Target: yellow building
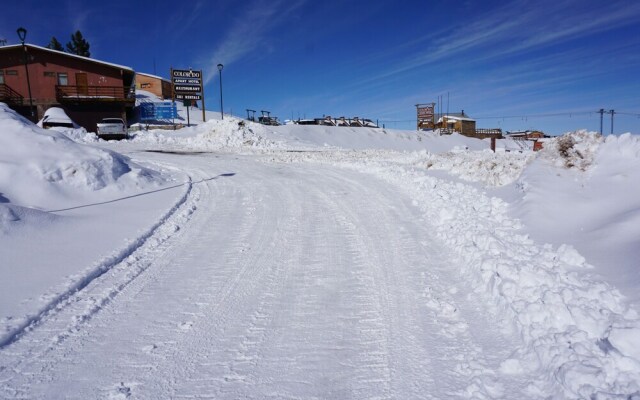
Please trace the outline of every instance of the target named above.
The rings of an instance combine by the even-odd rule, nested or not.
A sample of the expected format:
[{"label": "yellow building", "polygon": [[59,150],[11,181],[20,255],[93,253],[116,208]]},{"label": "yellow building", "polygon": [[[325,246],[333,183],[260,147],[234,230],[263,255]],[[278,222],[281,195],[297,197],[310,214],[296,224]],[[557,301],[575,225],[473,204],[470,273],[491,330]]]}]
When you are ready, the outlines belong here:
[{"label": "yellow building", "polygon": [[172,96],[172,89],[170,81],[161,77],[144,73],[136,72],[136,90],[142,90],[147,91],[154,94],[162,99],[170,99]]}]

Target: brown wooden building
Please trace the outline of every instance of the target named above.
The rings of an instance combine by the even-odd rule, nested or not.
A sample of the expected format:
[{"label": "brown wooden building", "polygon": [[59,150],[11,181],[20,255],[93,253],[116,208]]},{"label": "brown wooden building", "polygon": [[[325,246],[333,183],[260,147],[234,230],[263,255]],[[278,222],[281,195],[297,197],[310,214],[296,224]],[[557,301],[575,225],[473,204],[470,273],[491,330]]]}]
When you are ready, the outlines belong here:
[{"label": "brown wooden building", "polygon": [[474,119],[470,118],[462,111],[462,113],[453,113],[441,116],[438,120],[435,126],[440,129],[444,129],[461,133],[462,135],[474,137],[476,133],[476,122]]},{"label": "brown wooden building", "polygon": [[505,136],[509,138],[525,140],[537,139],[549,137],[541,131],[533,130],[527,130],[525,131],[513,131],[507,132]]},{"label": "brown wooden building", "polygon": [[[126,120],[132,113],[135,102],[135,92],[134,88],[135,74],[131,68],[29,44],[0,47],[0,101],[5,103],[29,119],[39,120],[47,109],[52,106],[61,107],[76,122],[90,131],[95,131],[97,122],[106,117],[118,117]],[[32,99],[36,114],[32,119],[25,66],[25,51]]]},{"label": "brown wooden building", "polygon": [[162,99],[168,99],[172,98],[172,86],[170,81],[161,77],[140,72],[136,72],[136,84],[135,82],[136,89],[144,90],[154,94]]}]

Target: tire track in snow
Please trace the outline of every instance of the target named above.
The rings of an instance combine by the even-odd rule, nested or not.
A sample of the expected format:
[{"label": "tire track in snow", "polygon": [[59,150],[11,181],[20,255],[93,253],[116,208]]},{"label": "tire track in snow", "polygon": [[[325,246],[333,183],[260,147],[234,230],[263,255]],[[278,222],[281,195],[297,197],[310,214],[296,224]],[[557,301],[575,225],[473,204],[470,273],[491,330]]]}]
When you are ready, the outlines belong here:
[{"label": "tire track in snow", "polygon": [[[404,207],[399,212],[397,195],[385,192],[360,197],[372,200],[366,204],[355,204],[342,209],[350,210],[348,227],[354,240],[352,246],[366,256],[366,271],[371,277],[375,290],[370,293],[376,300],[368,300],[376,305],[379,319],[384,322],[380,335],[384,338],[381,350],[387,364],[388,396],[392,398],[440,398],[437,394],[447,380],[451,382],[449,386],[455,386],[460,381],[457,373],[449,378],[440,371],[433,371],[429,360],[439,355],[442,363],[449,363],[454,370],[459,361],[450,362],[454,357],[439,354],[438,348],[451,342],[451,333],[442,331],[442,325],[432,323],[422,316],[426,314],[437,321],[436,316],[441,310],[428,308],[421,304],[419,297],[423,289],[416,284],[418,271],[429,271],[425,266],[438,266],[442,261],[433,256],[433,247],[421,253],[416,252],[416,239],[420,232],[409,235],[405,229],[396,230],[396,222],[403,216],[411,215],[412,211]],[[456,334],[455,345],[448,349],[458,355],[468,352],[470,347],[460,343],[465,330],[459,330]],[[365,186],[357,179],[348,182],[355,192],[365,193],[371,189]],[[416,225],[417,221],[406,221],[402,225],[410,228]],[[430,337],[439,338],[429,342],[429,346],[424,346]],[[430,255],[431,259],[424,259],[425,255]],[[443,291],[443,287],[438,287],[438,291]],[[376,219],[367,218],[373,215]]]},{"label": "tire track in snow", "polygon": [[[282,203],[277,189],[267,192],[257,186],[257,193],[247,193],[240,188],[244,212],[230,235],[231,245],[224,245],[225,251],[214,263],[220,270],[213,288],[198,300],[206,304],[200,319],[194,323],[193,328],[158,368],[159,373],[174,383],[166,391],[168,398],[180,395],[211,393],[212,380],[216,382],[213,397],[219,398],[224,391],[224,386],[239,383],[244,386],[256,380],[250,374],[250,368],[259,361],[258,351],[263,340],[272,315],[273,299],[285,280],[281,263],[285,251],[290,250],[280,242],[278,233],[287,230],[287,226],[294,224],[291,216],[288,223],[282,221],[281,211],[270,209],[267,205]],[[203,238],[207,243],[211,240]]]},{"label": "tire track in snow", "polygon": [[[190,219],[197,206],[199,195],[194,193],[193,180],[189,177],[184,191],[173,206],[151,227],[139,237],[132,241],[123,249],[99,262],[91,271],[66,291],[55,297],[39,312],[4,338],[0,345],[0,354],[4,355],[0,367],[0,379],[4,379],[2,373],[6,370],[21,371],[23,364],[37,364],[46,359],[45,355],[59,346],[70,336],[78,333],[81,326],[87,323],[150,266],[153,260],[167,248],[168,242]],[[12,349],[17,345],[21,346],[20,350]]]},{"label": "tire track in snow", "polygon": [[[466,386],[468,381],[481,380],[484,386],[496,396],[501,392],[501,386],[496,381],[482,354],[482,349],[474,339],[460,312],[461,307],[447,291],[459,283],[449,272],[447,262],[436,245],[427,245],[424,241],[428,239],[440,242],[427,233],[428,224],[420,224],[421,211],[386,185],[376,187],[376,192],[371,192],[371,182],[364,186],[361,177],[353,178],[342,173],[335,178],[352,191],[361,194],[355,203],[347,205],[333,201],[335,208],[343,213],[342,219],[352,241],[348,245],[362,260],[366,266],[363,270],[375,289],[367,301],[370,307],[375,304],[377,319],[383,322],[384,329],[378,333],[380,349],[377,354],[382,355],[387,365],[387,389],[391,397],[430,398],[462,394],[459,389]],[[427,361],[434,358],[439,360],[438,366],[450,365],[449,372],[435,371],[431,374],[424,372],[433,366]],[[493,331],[495,338],[504,338],[502,334]],[[412,214],[417,220],[409,220]],[[367,309],[362,303],[359,308]],[[465,304],[465,310],[472,308]]]},{"label": "tire track in snow", "polygon": [[267,387],[276,397],[362,398],[374,395],[384,399],[388,393],[388,372],[385,347],[383,323],[374,303],[375,297],[372,293],[373,285],[366,272],[366,256],[350,245],[353,241],[351,233],[345,226],[349,223],[343,216],[344,211],[326,196],[324,184],[320,187],[302,187],[307,196],[305,203],[306,215],[312,215],[305,223],[301,245],[306,250],[292,276],[289,291],[281,300],[280,310],[285,310],[281,318],[286,320],[287,330],[275,337],[269,348],[261,375],[269,377],[271,371],[283,371]]},{"label": "tire track in snow", "polygon": [[[74,303],[73,296],[84,289],[94,281],[134,254],[140,248],[151,239],[157,240],[164,235],[165,241],[168,236],[165,232],[170,220],[182,207],[187,201],[192,189],[192,182],[190,178],[184,192],[171,209],[166,213],[152,226],[140,236],[132,241],[123,249],[99,262],[93,269],[63,292],[57,295],[35,314],[31,316],[22,323],[0,337],[0,350],[20,339],[24,334],[33,330],[39,326],[45,318],[53,316],[67,305]],[[91,316],[86,314],[85,318]],[[108,297],[113,297],[113,293]],[[105,297],[104,301],[109,301]],[[100,308],[99,304],[96,309]]]}]

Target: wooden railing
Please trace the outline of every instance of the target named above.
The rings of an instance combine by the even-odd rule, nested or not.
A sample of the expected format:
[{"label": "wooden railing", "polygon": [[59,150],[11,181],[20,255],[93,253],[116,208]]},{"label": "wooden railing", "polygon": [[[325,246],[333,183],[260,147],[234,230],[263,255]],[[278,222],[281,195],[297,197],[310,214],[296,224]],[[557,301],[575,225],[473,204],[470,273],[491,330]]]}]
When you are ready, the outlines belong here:
[{"label": "wooden railing", "polygon": [[9,86],[3,83],[4,84],[0,84],[0,101],[13,105],[23,105],[24,101],[24,97],[14,90]]},{"label": "wooden railing", "polygon": [[131,102],[135,102],[135,93],[131,87],[119,86],[83,86],[61,85],[56,85],[56,97],[58,101],[84,101],[89,102],[102,101]]}]

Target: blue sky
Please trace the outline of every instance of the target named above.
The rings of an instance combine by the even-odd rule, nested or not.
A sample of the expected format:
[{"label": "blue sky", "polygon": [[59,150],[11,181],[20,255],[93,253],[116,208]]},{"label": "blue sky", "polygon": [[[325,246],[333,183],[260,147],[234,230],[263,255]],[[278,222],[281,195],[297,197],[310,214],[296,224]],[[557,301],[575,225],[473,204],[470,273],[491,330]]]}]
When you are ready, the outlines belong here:
[{"label": "blue sky", "polygon": [[[415,103],[436,102],[440,95],[451,112],[464,111],[478,120],[477,127],[508,129],[540,129],[553,134],[581,128],[599,130],[599,108],[616,110],[613,133],[640,132],[640,3],[636,0],[602,2],[593,0],[485,1],[437,1],[233,0],[180,2],[174,1],[19,1],[4,6],[0,18],[0,37],[17,44],[16,28],[23,25],[28,31],[27,42],[45,46],[53,35],[64,45],[73,31],[80,29],[89,41],[93,58],[130,66],[136,70],[168,77],[170,67],[203,69],[207,82],[205,89],[207,109],[219,110],[219,85],[216,64],[223,63],[224,111],[244,116],[246,108],[269,110],[281,119],[327,116],[365,116],[393,128],[415,128]],[[610,116],[605,115],[605,134],[610,130]]]}]

